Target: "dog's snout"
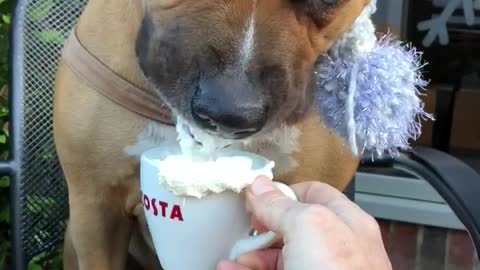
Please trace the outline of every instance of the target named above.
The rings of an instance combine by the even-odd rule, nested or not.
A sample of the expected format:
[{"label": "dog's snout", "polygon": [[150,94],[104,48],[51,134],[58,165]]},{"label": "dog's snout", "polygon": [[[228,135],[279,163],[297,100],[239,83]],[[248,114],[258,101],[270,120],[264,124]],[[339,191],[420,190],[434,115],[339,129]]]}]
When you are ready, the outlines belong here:
[{"label": "dog's snout", "polygon": [[260,93],[256,93],[254,89],[245,89],[246,85],[230,80],[222,82],[222,80],[209,80],[207,81],[201,81],[192,100],[191,106],[193,118],[199,126],[213,132],[222,137],[232,139],[241,139],[253,135],[262,129],[267,120],[268,107],[265,100]]}]

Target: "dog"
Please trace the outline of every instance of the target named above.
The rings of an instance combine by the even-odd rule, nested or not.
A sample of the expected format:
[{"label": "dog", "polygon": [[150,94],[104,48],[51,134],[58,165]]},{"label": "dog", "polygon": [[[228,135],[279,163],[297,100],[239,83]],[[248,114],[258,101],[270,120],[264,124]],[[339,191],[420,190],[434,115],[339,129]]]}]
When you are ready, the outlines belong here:
[{"label": "dog", "polygon": [[[205,131],[208,136],[236,141],[242,144],[245,150],[260,154],[276,162],[275,180],[289,184],[310,180],[322,181],[342,190],[349,184],[359,164],[359,157],[353,156],[343,140],[322,125],[321,117],[315,109],[315,82],[313,66],[318,57],[327,51],[339,36],[346,32],[366,5],[368,0],[152,0],[90,0],[79,20],[76,29],[78,39],[88,51],[118,75],[136,86],[151,90],[166,103],[174,116],[182,117],[192,128]],[[151,120],[127,109],[101,94],[76,76],[61,59],[56,77],[54,113],[54,138],[60,162],[67,180],[70,215],[65,237],[64,269],[100,270],[124,269],[132,258],[141,269],[160,269],[145,222],[139,187],[139,156],[143,151],[163,143],[177,143],[176,127]]]}]

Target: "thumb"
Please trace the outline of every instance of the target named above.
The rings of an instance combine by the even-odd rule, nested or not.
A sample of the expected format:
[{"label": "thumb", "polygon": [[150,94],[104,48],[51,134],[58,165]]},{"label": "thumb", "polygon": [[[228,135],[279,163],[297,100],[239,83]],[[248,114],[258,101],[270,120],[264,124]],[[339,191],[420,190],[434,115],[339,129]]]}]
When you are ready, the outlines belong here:
[{"label": "thumb", "polygon": [[248,206],[257,220],[261,223],[269,230],[277,232],[284,235],[289,229],[294,220],[295,219],[291,216],[296,212],[291,210],[302,207],[302,204],[289,198],[276,188],[270,179],[264,176],[261,176],[255,180],[252,184],[246,191],[246,197]]}]

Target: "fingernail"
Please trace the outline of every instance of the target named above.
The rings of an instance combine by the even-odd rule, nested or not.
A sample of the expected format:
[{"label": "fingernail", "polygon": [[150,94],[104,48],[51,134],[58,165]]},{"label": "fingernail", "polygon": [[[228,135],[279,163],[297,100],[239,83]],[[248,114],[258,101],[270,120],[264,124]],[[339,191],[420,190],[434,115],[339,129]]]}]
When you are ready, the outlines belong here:
[{"label": "fingernail", "polygon": [[253,194],[258,196],[268,192],[273,191],[276,189],[271,180],[264,176],[260,176],[262,177],[258,177],[252,184],[251,189]]}]

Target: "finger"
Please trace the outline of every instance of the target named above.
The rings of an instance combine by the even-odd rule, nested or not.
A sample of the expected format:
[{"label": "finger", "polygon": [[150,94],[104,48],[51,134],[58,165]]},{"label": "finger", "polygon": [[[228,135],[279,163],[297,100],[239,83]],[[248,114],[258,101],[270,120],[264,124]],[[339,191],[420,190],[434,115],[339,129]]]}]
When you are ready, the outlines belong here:
[{"label": "finger", "polygon": [[283,235],[291,225],[293,218],[291,218],[293,208],[297,207],[302,204],[287,197],[273,185],[272,181],[266,177],[263,176],[256,179],[251,186],[246,189],[246,197],[252,211],[258,222],[262,224],[270,230],[281,233]]},{"label": "finger", "polygon": [[[315,204],[325,208],[327,211],[313,211],[314,214],[321,214],[327,217],[333,213],[357,235],[363,235],[368,238],[378,238],[380,234],[378,224],[375,219],[362,210],[359,206],[349,200],[344,194],[327,184],[319,182],[304,182],[292,186],[300,201],[304,202],[311,205]],[[246,191],[246,198],[257,219],[266,227],[271,229],[284,235],[294,227],[299,216],[305,208],[304,204],[296,202],[288,198],[273,185],[271,180],[266,177],[259,177]],[[323,217],[316,217],[317,220]]]},{"label": "finger", "polygon": [[268,249],[266,250],[262,250],[249,253],[242,256],[238,259],[238,263],[245,266],[249,269],[256,270],[283,270],[283,262],[281,258],[281,249]]},{"label": "finger", "polygon": [[367,233],[367,236],[377,235],[380,232],[377,230],[378,224],[374,219],[356,204],[350,200],[342,193],[328,184],[317,182],[305,182],[293,185],[291,187],[297,195],[300,201],[311,204],[319,204],[327,208],[331,211],[355,232],[358,233],[363,234]]},{"label": "finger", "polygon": [[220,261],[217,266],[217,270],[254,270],[242,265],[228,261]]},{"label": "finger", "polygon": [[316,181],[311,181],[309,182],[303,182],[295,184],[290,186],[297,196],[299,201],[306,203],[315,204],[325,205],[333,200],[340,199],[345,196],[339,191],[328,184]]}]

